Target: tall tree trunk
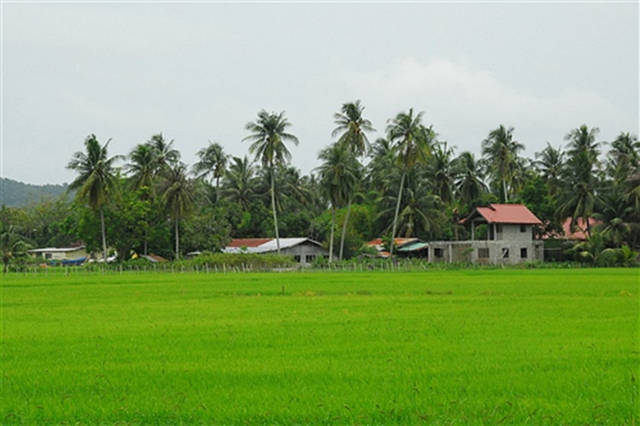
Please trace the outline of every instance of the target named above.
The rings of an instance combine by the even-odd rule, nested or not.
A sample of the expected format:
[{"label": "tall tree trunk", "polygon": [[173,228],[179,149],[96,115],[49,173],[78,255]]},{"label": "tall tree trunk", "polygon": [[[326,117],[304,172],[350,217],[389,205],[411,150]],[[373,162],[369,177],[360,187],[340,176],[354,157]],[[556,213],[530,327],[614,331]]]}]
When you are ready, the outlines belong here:
[{"label": "tall tree trunk", "polygon": [[391,241],[390,254],[390,260],[393,256],[393,252],[395,244],[395,235],[396,233],[398,216],[401,202],[402,192],[405,180],[406,172],[403,172],[402,174],[396,207],[395,210],[394,219],[392,229]]},{"label": "tall tree trunk", "polygon": [[339,253],[339,260],[343,260],[343,254],[345,238],[347,228],[347,224],[349,219],[351,206],[351,201],[352,203],[351,197],[350,197],[348,202],[346,215],[343,221],[342,232]]},{"label": "tall tree trunk", "polygon": [[105,264],[107,260],[107,252],[106,237],[106,233],[104,217],[104,210],[102,206],[100,209],[101,231],[102,240],[103,252],[103,257]]},{"label": "tall tree trunk", "polygon": [[329,262],[330,264],[333,260],[333,253],[334,239],[335,217],[336,216],[335,207],[332,202],[332,216],[330,232],[329,251]]},{"label": "tall tree trunk", "polygon": [[174,223],[175,237],[175,259],[179,261],[179,219],[178,215],[176,215],[175,224]]},{"label": "tall tree trunk", "polygon": [[508,203],[508,197],[507,186],[506,179],[503,179],[503,184],[504,202],[507,203]]},{"label": "tall tree trunk", "polygon": [[277,252],[278,256],[280,254],[280,250],[279,233],[277,216],[275,198],[275,186],[274,171],[272,167],[271,174],[271,199],[273,216],[274,222],[275,234],[276,238]]}]

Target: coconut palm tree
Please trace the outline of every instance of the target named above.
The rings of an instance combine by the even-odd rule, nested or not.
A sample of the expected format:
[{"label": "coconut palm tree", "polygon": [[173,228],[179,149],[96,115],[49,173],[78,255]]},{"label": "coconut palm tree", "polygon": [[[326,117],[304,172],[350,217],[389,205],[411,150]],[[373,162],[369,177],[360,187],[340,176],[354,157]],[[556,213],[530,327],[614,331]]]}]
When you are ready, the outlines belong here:
[{"label": "coconut palm tree", "polygon": [[24,256],[29,246],[17,233],[13,225],[6,225],[2,221],[0,229],[0,256],[2,259],[3,269],[3,273],[8,272],[8,266],[12,259],[15,259]]},{"label": "coconut palm tree", "polygon": [[115,173],[114,163],[122,157],[118,155],[108,158],[108,147],[110,138],[102,147],[95,135],[91,134],[84,141],[86,152],[77,151],[66,167],[80,173],[69,186],[69,190],[77,190],[76,196],[88,203],[91,209],[99,213],[100,217],[103,252],[103,257],[106,262],[107,255],[106,231],[104,217],[104,207],[114,187],[116,178]]},{"label": "coconut palm tree", "polygon": [[357,163],[353,154],[344,144],[336,143],[322,150],[319,155],[322,164],[316,169],[320,177],[323,190],[330,203],[332,216],[329,244],[329,262],[333,261],[334,234],[335,224],[336,209],[348,199],[350,192],[357,181],[359,177],[358,168],[355,163]]},{"label": "coconut palm tree", "polygon": [[224,175],[226,168],[227,160],[228,156],[224,152],[223,147],[217,143],[213,143],[210,141],[208,146],[199,150],[197,153],[199,160],[193,167],[194,172],[198,178],[209,178],[215,180],[216,199],[218,199],[219,185],[219,181]]},{"label": "coconut palm tree", "polygon": [[291,158],[291,154],[284,142],[290,142],[297,146],[299,142],[296,136],[287,132],[287,130],[291,125],[286,118],[284,111],[280,113],[269,113],[263,110],[258,113],[258,117],[256,121],[247,123],[246,129],[251,133],[242,140],[251,141],[250,152],[255,155],[256,161],[260,161],[263,167],[269,171],[270,175],[270,191],[277,249],[277,253],[280,254],[280,245],[276,206],[275,195],[275,171],[276,166],[286,164]]},{"label": "coconut palm tree", "polygon": [[142,187],[146,187],[151,188],[153,185],[153,180],[155,175],[157,159],[156,158],[155,151],[149,144],[138,144],[131,152],[129,155],[129,163],[125,167],[126,171],[130,174],[131,182],[134,188],[138,189]]},{"label": "coconut palm tree", "polygon": [[609,152],[609,167],[610,173],[615,179],[622,180],[628,178],[630,174],[637,172],[640,166],[640,142],[636,136],[629,133],[621,132],[611,144],[611,149]]},{"label": "coconut palm tree", "polygon": [[[141,199],[148,200],[153,192],[157,165],[156,151],[150,144],[138,144],[129,155],[130,162],[125,167],[129,174],[133,188],[139,190],[142,188],[148,188],[141,192]],[[149,219],[145,216],[145,223],[143,249],[145,256],[148,252],[148,237]]]},{"label": "coconut palm tree", "polygon": [[432,155],[427,167],[427,175],[430,179],[435,192],[445,204],[449,204],[453,198],[453,186],[455,175],[454,167],[455,163],[453,158],[454,150],[448,147],[446,142],[435,144]]},{"label": "coconut palm tree", "polygon": [[146,143],[153,148],[155,152],[156,162],[156,174],[168,173],[170,168],[175,166],[180,161],[180,155],[179,151],[173,148],[174,140],[166,141],[162,133],[151,136],[153,137]]},{"label": "coconut palm tree", "polygon": [[242,158],[238,157],[233,157],[232,161],[224,176],[222,186],[222,193],[226,198],[239,204],[244,210],[248,210],[251,202],[255,197],[255,170],[246,156]]},{"label": "coconut palm tree", "polygon": [[363,117],[364,106],[362,106],[359,99],[354,102],[349,102],[342,105],[340,112],[334,114],[334,122],[336,126],[332,132],[332,137],[338,137],[338,142],[347,146],[352,152],[358,156],[365,156],[369,148],[369,143],[366,132],[370,132],[375,131],[370,121]]},{"label": "coconut palm tree", "polygon": [[585,124],[568,133],[565,138],[569,141],[567,153],[568,157],[564,180],[567,184],[562,199],[559,210],[563,217],[571,216],[573,222],[580,217],[587,225],[586,231],[587,235],[591,235],[590,220],[599,202],[596,190],[598,184],[596,175],[598,164],[599,144],[596,140],[599,129],[595,128],[589,129]]},{"label": "coconut palm tree", "polygon": [[398,216],[400,210],[403,188],[407,173],[418,163],[425,162],[430,154],[432,142],[435,140],[435,133],[431,127],[425,127],[422,123],[423,113],[414,114],[412,107],[408,113],[401,112],[393,119],[389,123],[387,127],[388,140],[393,144],[394,149],[398,154],[398,158],[402,171],[392,228],[390,252],[392,257],[397,226]]},{"label": "coconut palm tree", "polygon": [[480,198],[482,193],[487,189],[482,176],[481,168],[475,159],[473,154],[469,152],[462,152],[455,160],[455,175],[454,186],[456,195],[466,208],[473,207]]},{"label": "coconut palm tree", "polygon": [[174,223],[175,241],[175,255],[176,261],[180,257],[179,234],[179,227],[181,219],[190,212],[194,204],[195,192],[192,184],[187,175],[187,168],[184,163],[178,162],[167,170],[163,191],[163,200]]},{"label": "coconut palm tree", "polygon": [[[358,99],[356,101],[343,104],[340,112],[334,114],[334,122],[336,126],[332,132],[332,137],[338,136],[338,143],[345,146],[354,155],[354,159],[357,164],[357,157],[366,155],[369,149],[369,143],[366,132],[376,131],[369,120],[363,117],[364,105],[363,107]],[[344,244],[353,196],[356,190],[357,181],[345,183],[345,185],[352,185],[348,198],[347,205],[347,211],[343,223],[341,235],[339,254],[339,259],[342,260],[344,248]]]},{"label": "coconut palm tree", "polygon": [[535,154],[537,160],[533,163],[547,183],[551,194],[557,194],[560,186],[560,181],[564,166],[564,153],[561,148],[554,148],[548,142],[547,145],[542,151]]},{"label": "coconut palm tree", "polygon": [[518,153],[524,149],[524,145],[514,140],[513,137],[514,128],[501,125],[498,128],[491,131],[488,136],[482,143],[482,153],[487,165],[488,171],[492,179],[495,186],[502,185],[502,198],[504,202],[508,202],[509,198],[509,190],[518,168]]}]

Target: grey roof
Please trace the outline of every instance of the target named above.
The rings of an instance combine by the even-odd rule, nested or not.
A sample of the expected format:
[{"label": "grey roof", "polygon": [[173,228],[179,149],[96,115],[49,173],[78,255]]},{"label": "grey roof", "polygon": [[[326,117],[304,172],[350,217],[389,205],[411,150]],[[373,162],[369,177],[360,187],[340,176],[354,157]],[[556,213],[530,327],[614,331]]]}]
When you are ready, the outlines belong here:
[{"label": "grey roof", "polygon": [[[240,247],[225,247],[222,251],[226,253],[260,253],[277,252],[277,246],[276,239],[272,239],[256,247],[248,247],[244,248]],[[280,250],[293,247],[308,242],[320,246],[322,245],[318,242],[309,238],[279,238]]]},{"label": "grey roof", "polygon": [[27,252],[36,253],[44,253],[65,252],[71,252],[83,249],[86,247],[83,245],[81,246],[73,247],[61,248],[53,247],[32,249]]}]

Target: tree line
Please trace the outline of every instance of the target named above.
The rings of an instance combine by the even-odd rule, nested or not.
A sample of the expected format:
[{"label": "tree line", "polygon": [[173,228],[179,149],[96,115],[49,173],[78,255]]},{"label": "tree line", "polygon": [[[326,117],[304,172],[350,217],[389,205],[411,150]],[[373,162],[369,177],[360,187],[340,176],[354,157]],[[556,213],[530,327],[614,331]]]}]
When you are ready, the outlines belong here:
[{"label": "tree line", "polygon": [[[640,143],[635,135],[623,131],[611,142],[599,141],[597,128],[582,125],[568,132],[562,145],[548,144],[532,158],[523,157],[524,144],[517,140],[514,128],[502,125],[490,131],[481,142],[481,157],[467,151],[457,153],[455,147],[440,138],[433,124],[428,124],[423,113],[409,109],[387,120],[384,136],[370,142],[369,137],[375,130],[360,101],[344,103],[334,115],[335,128],[329,133],[333,141],[317,155],[321,165],[305,176],[292,165],[290,146],[300,144],[285,113],[261,111],[245,126],[248,155],[237,157],[227,155],[220,143],[211,142],[197,152],[198,161],[190,167],[182,161],[174,142],[157,133],[135,147],[128,155],[109,155],[110,141],[100,142],[93,133],[84,140],[84,149],[75,153],[67,166],[77,174],[69,187],[75,194],[21,208],[2,208],[2,259],[8,259],[17,246],[64,246],[82,240],[90,251],[100,251],[106,258],[111,247],[123,261],[135,253],[153,253],[176,259],[191,251],[219,251],[232,237],[309,237],[326,243],[331,260],[347,258],[361,251],[363,242],[378,237],[412,236],[428,240],[453,240],[469,238],[468,230],[458,223],[477,206],[495,202],[525,203],[544,223],[538,234],[559,232],[566,218],[586,224],[586,234],[603,247],[640,247]],[[478,229],[479,238],[487,230]],[[598,220],[595,228],[589,218]]]}]

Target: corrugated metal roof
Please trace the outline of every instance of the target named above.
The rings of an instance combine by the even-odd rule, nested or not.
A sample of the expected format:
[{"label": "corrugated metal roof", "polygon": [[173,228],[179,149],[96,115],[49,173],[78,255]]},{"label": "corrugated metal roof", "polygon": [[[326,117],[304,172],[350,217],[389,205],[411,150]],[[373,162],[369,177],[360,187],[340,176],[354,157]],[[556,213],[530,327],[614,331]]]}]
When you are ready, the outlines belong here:
[{"label": "corrugated metal roof", "polygon": [[239,238],[235,239],[232,239],[230,243],[226,247],[257,247],[271,240],[270,238]]},{"label": "corrugated metal roof", "polygon": [[60,252],[70,252],[80,250],[85,248],[84,244],[82,246],[63,248],[50,247],[48,248],[40,248],[28,250],[29,252],[34,253],[44,253],[49,252],[47,253]]},{"label": "corrugated metal roof", "polygon": [[[265,242],[256,246],[251,246],[243,245],[237,246],[229,245],[223,249],[223,252],[228,253],[264,253],[277,251],[277,244],[275,239],[265,238],[267,239],[238,239],[241,240],[252,240],[257,241],[261,240]],[[293,247],[304,243],[309,242],[318,246],[322,246],[320,243],[309,238],[279,238],[280,250],[287,248]]]},{"label": "corrugated metal roof", "polygon": [[422,249],[428,246],[428,243],[418,241],[413,243],[407,244],[399,248],[398,249],[399,252],[404,252],[417,251]]}]

